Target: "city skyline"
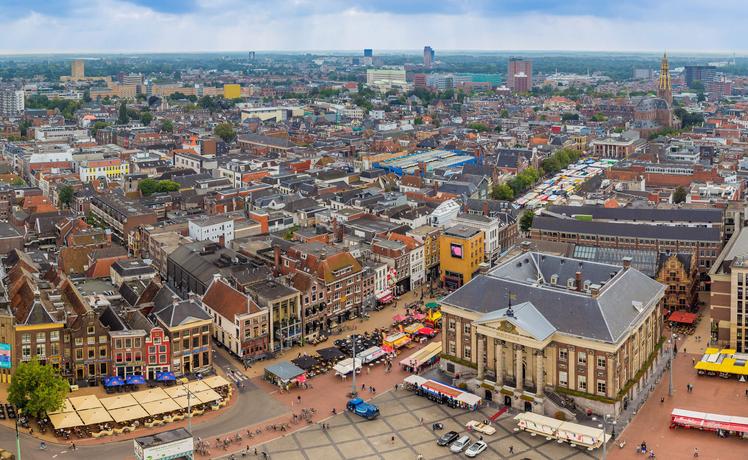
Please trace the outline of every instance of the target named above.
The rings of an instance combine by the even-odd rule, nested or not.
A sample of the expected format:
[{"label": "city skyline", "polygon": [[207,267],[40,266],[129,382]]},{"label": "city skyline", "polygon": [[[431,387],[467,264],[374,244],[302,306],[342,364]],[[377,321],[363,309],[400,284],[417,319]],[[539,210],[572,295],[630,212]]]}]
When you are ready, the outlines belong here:
[{"label": "city skyline", "polygon": [[[413,1],[403,5],[393,1],[358,1],[343,2],[339,0],[278,2],[229,0],[213,1],[186,1],[104,0],[85,2],[79,0],[31,1],[12,1],[0,4],[0,26],[5,32],[0,40],[0,54],[212,52],[252,50],[265,51],[357,49],[370,48],[382,50],[416,50],[429,43],[436,51],[459,50],[489,51],[502,49],[564,51],[630,51],[651,52],[666,49],[672,52],[746,52],[748,44],[732,34],[741,20],[741,2],[728,1],[713,6],[694,1],[679,2],[664,0],[654,5],[638,0],[621,5],[613,2],[595,2],[584,0],[565,2],[534,0],[529,2],[472,0],[435,2]],[[685,34],[686,29],[700,32]]]}]

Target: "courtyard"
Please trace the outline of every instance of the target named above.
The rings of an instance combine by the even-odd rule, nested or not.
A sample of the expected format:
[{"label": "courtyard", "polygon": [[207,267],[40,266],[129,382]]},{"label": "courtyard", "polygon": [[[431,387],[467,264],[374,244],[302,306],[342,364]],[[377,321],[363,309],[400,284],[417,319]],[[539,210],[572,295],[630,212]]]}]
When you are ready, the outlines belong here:
[{"label": "courtyard", "polygon": [[[451,430],[466,434],[465,425],[469,420],[484,420],[495,414],[497,409],[483,408],[476,412],[470,412],[437,404],[404,389],[392,390],[373,399],[380,409],[381,415],[373,421],[368,421],[347,412],[342,413],[326,420],[330,429],[324,430],[317,424],[274,440],[257,449],[267,451],[270,459],[297,460],[321,458],[328,460],[359,459],[363,460],[384,459],[400,460],[415,459],[421,454],[425,460],[455,458],[458,454],[452,454],[447,447],[441,447],[436,444],[437,437]],[[593,459],[597,453],[575,448],[523,432],[514,433],[515,424],[513,414],[505,413],[493,425],[497,430],[493,436],[483,436],[489,447],[477,458],[496,459],[527,459],[538,460]],[[443,430],[432,431],[431,424],[440,421],[444,426]],[[479,435],[472,433],[471,438],[476,441]],[[508,454],[512,446],[515,454]]]}]

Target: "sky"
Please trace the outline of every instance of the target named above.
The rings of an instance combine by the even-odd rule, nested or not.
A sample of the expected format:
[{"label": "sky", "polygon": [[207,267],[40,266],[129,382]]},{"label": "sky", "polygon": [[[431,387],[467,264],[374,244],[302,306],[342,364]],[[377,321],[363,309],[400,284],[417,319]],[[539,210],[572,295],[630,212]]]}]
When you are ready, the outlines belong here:
[{"label": "sky", "polygon": [[438,50],[524,50],[690,52],[740,52],[748,49],[748,36],[741,33],[747,16],[744,0],[721,0],[717,2],[697,0],[194,0],[0,0],[0,54],[248,51],[359,50],[366,47],[381,50],[417,50],[428,44]]}]

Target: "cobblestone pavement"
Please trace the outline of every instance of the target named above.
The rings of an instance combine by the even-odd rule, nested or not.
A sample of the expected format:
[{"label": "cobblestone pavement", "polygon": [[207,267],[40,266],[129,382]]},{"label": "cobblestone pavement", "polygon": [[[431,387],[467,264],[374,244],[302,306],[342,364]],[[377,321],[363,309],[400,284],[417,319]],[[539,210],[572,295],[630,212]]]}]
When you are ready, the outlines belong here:
[{"label": "cobblestone pavement", "polygon": [[[466,434],[464,426],[469,420],[485,420],[495,413],[496,409],[484,408],[477,412],[469,412],[440,405],[405,390],[393,390],[375,398],[374,402],[379,406],[381,413],[380,417],[372,421],[365,420],[347,412],[328,419],[330,429],[324,430],[316,425],[272,441],[258,448],[260,452],[267,451],[270,459],[295,460],[323,459],[328,460],[367,460],[371,459],[402,460],[415,459],[421,454],[425,460],[456,458],[446,447],[438,447],[435,441],[438,436],[450,429]],[[510,415],[504,414],[494,425],[497,430],[496,434],[483,437],[490,447],[478,458],[494,459],[571,460],[595,458],[594,453],[575,448],[523,432],[515,433],[516,424]],[[430,427],[436,421],[444,424],[444,430],[433,432]],[[514,450],[514,454],[509,454],[510,445]],[[477,436],[470,434],[475,441]]]}]

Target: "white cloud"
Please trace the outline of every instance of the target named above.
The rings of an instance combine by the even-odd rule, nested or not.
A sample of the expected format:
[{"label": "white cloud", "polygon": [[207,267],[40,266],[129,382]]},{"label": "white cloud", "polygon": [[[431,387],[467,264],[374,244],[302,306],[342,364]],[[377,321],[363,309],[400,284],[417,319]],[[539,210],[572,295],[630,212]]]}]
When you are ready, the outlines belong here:
[{"label": "white cloud", "polygon": [[698,18],[669,22],[657,14],[640,19],[621,19],[590,16],[557,16],[537,14],[484,17],[473,14],[449,15],[399,15],[350,9],[303,14],[291,14],[294,8],[307,8],[311,2],[304,0],[286,3],[280,8],[261,2],[243,3],[232,0],[204,1],[194,13],[168,14],[116,0],[76,1],[68,16],[56,17],[33,13],[21,18],[0,17],[0,53],[165,52],[271,50],[357,50],[365,47],[380,50],[420,49],[426,43],[438,50],[527,50],[660,51],[730,51],[748,48],[743,40],[729,33],[738,18],[699,23]]}]

